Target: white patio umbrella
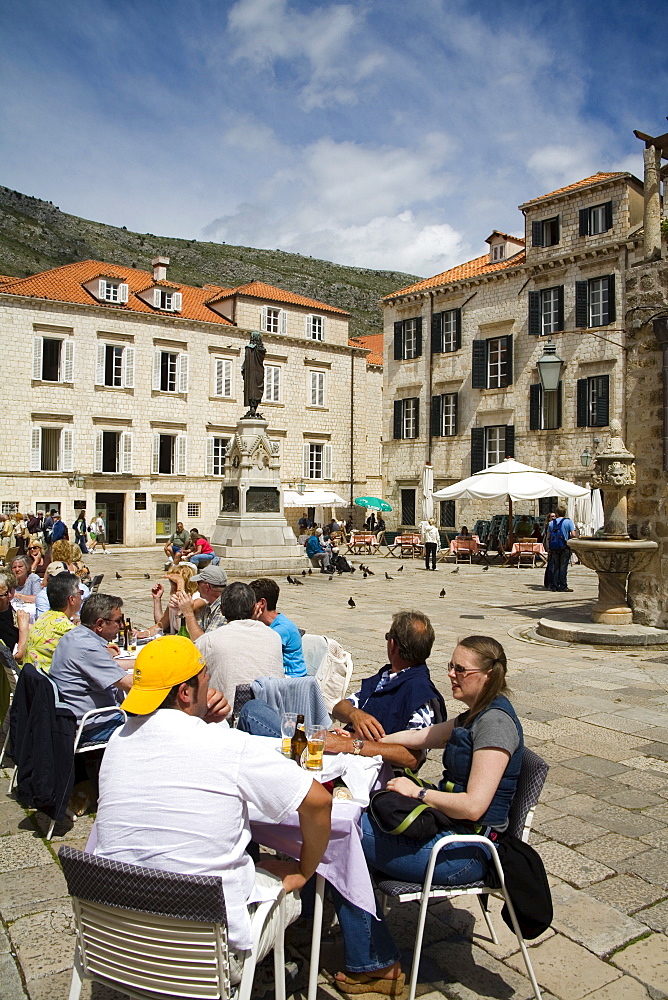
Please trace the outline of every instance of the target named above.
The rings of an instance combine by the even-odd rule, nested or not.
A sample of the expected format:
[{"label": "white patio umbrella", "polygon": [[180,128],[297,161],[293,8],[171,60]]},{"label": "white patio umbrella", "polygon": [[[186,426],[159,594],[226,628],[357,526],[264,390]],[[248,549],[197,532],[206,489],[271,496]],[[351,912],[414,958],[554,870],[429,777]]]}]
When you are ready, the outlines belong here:
[{"label": "white patio umbrella", "polygon": [[434,508],[433,497],[433,467],[429,464],[425,464],[422,476],[422,512],[423,520],[426,521],[433,517]]},{"label": "white patio umbrella", "polygon": [[295,490],[290,490],[286,489],[283,494],[284,498],[284,507],[292,508],[297,507],[307,508],[310,507],[331,507],[344,506],[347,502],[333,491],[321,489],[307,490],[302,493]]},{"label": "white patio umbrella", "polygon": [[572,497],[582,497],[589,493],[589,489],[551,475],[551,474],[518,462],[513,459],[507,459],[500,463],[483,470],[457,483],[433,493],[434,499],[472,499],[507,500],[509,505],[509,536],[511,544],[513,540],[512,515],[512,504],[514,500],[532,500],[548,496]]}]

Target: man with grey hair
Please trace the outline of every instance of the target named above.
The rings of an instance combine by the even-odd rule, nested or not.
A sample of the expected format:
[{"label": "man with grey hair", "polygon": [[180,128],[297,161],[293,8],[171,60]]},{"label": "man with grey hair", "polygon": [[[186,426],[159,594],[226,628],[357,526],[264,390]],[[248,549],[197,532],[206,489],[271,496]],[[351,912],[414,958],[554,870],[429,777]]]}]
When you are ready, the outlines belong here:
[{"label": "man with grey hair", "polygon": [[[60,639],[53,655],[50,675],[56,684],[63,700],[74,712],[79,723],[86,712],[99,708],[113,707],[119,703],[118,693],[132,689],[132,677],[112,655],[119,652],[115,642],[123,617],[121,598],[98,593],[88,598],[81,609],[81,624],[70,631]],[[86,728],[80,745],[106,741],[114,730],[123,723],[123,717],[106,714],[100,718],[93,716]]]},{"label": "man with grey hair", "polygon": [[63,636],[76,627],[72,620],[80,611],[82,600],[78,576],[69,572],[62,572],[50,578],[46,589],[50,607],[30,628],[24,660],[32,660],[37,667],[48,673],[50,669],[53,655],[59,642]]},{"label": "man with grey hair", "polygon": [[261,677],[284,677],[282,646],[280,636],[265,624],[258,620],[260,611],[253,588],[244,583],[237,581],[225,587],[222,593],[220,607],[222,613],[227,620],[227,624],[208,632],[196,639],[196,645],[205,659],[210,672],[211,686],[223,692],[229,703],[233,706],[237,684],[249,684]]}]

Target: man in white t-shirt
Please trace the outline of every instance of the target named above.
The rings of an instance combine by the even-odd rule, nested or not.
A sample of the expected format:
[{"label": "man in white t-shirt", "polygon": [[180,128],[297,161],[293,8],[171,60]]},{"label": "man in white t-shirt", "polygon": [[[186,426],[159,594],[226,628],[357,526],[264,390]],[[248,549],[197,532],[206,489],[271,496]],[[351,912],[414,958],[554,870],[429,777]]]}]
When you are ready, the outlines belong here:
[{"label": "man in white t-shirt", "polygon": [[[251,916],[256,902],[275,898],[281,882],[287,893],[287,922],[298,918],[300,903],[294,895],[314,873],[329,840],[331,797],[321,785],[262,739],[231,729],[224,720],[230,709],[221,693],[209,688],[206,664],[191,641],[182,636],[166,636],[147,645],[136,659],[133,687],[123,706],[133,715],[108,743],[100,773],[96,854],[117,861],[181,873],[218,875],[222,878],[227,912],[232,982],[240,981],[241,967],[235,953],[251,948]],[[257,871],[246,848],[250,841],[249,802],[276,824],[297,810],[303,839],[299,862],[268,860]],[[278,914],[273,915],[260,940],[258,960],[269,952],[276,937]]]},{"label": "man in white t-shirt", "polygon": [[210,672],[212,685],[218,690],[222,691],[229,702],[234,705],[236,685],[249,684],[261,677],[285,677],[281,637],[277,632],[259,620],[261,610],[253,589],[245,583],[237,581],[226,586],[221,595],[220,610],[227,620],[226,624],[197,638],[196,644],[206,662]]}]

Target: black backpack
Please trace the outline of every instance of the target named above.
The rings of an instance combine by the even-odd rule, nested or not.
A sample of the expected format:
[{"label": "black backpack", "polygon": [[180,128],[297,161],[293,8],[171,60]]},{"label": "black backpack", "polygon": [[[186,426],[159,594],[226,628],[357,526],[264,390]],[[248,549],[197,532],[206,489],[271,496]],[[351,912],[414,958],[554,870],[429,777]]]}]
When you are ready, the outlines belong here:
[{"label": "black backpack", "polygon": [[[503,834],[496,847],[503,870],[507,891],[511,899],[520,928],[525,939],[531,940],[537,937],[551,926],[553,915],[551,892],[541,857],[530,845],[510,834]],[[502,909],[502,917],[509,929],[514,930],[506,903]],[[495,876],[495,868],[490,863],[488,878],[490,882]]]}]

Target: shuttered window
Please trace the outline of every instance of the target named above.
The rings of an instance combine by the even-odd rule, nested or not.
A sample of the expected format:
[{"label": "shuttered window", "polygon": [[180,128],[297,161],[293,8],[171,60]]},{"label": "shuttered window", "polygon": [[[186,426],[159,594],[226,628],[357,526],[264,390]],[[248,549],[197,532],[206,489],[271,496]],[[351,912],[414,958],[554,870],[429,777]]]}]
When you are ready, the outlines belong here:
[{"label": "shuttered window", "polygon": [[308,392],[309,405],[319,407],[325,407],[325,372],[312,370],[309,373],[309,394]]},{"label": "shuttered window", "polygon": [[472,341],[472,388],[504,388],[513,383],[513,344],[512,335],[503,337]]},{"label": "shuttered window", "polygon": [[559,216],[555,216],[547,219],[532,222],[532,246],[537,247],[547,247],[557,245],[560,241],[560,227]]},{"label": "shuttered window", "polygon": [[394,327],[394,360],[412,360],[422,355],[422,317],[418,317],[395,322]]},{"label": "shuttered window", "polygon": [[214,358],[214,388],[213,395],[219,397],[232,397],[232,360],[221,358]]},{"label": "shuttered window", "polygon": [[457,415],[458,393],[446,393],[432,397],[432,409],[431,414],[432,418],[431,427],[432,436],[438,437],[443,436],[453,436],[457,434]]},{"label": "shuttered window", "polygon": [[551,288],[534,291],[530,291],[528,295],[529,323],[529,333],[534,336],[547,335],[564,330],[564,286],[556,286]]},{"label": "shuttered window", "polygon": [[583,328],[605,326],[615,321],[616,317],[615,292],[615,274],[576,282],[576,327]]},{"label": "shuttered window", "polygon": [[612,200],[605,203],[581,209],[579,213],[579,236],[599,235],[608,231],[612,228],[613,221]]},{"label": "shuttered window", "polygon": [[609,375],[602,375],[577,380],[577,426],[603,427],[609,425],[610,394]]},{"label": "shuttered window", "polygon": [[326,479],[328,480],[332,478],[332,446],[329,444],[313,443],[304,443],[303,466],[303,476],[307,479],[321,480]]},{"label": "shuttered window", "polygon": [[545,392],[541,383],[530,384],[530,430],[538,430],[557,429],[562,426],[562,382],[560,381],[556,391]]},{"label": "shuttered window", "polygon": [[432,353],[450,353],[461,349],[461,309],[453,309],[432,314],[432,330],[431,347]]},{"label": "shuttered window", "polygon": [[280,366],[265,364],[265,377],[263,402],[280,402],[281,394],[281,370]]},{"label": "shuttered window", "polygon": [[225,455],[229,439],[217,436],[208,436],[207,441],[206,474],[212,476],[224,476],[224,471]]},{"label": "shuttered window", "polygon": [[471,475],[502,461],[507,457],[514,457],[514,425],[500,425],[482,428],[471,428]]},{"label": "shuttered window", "polygon": [[394,418],[393,437],[396,439],[414,439],[419,437],[419,399],[415,397],[405,399],[395,400],[394,405]]}]

